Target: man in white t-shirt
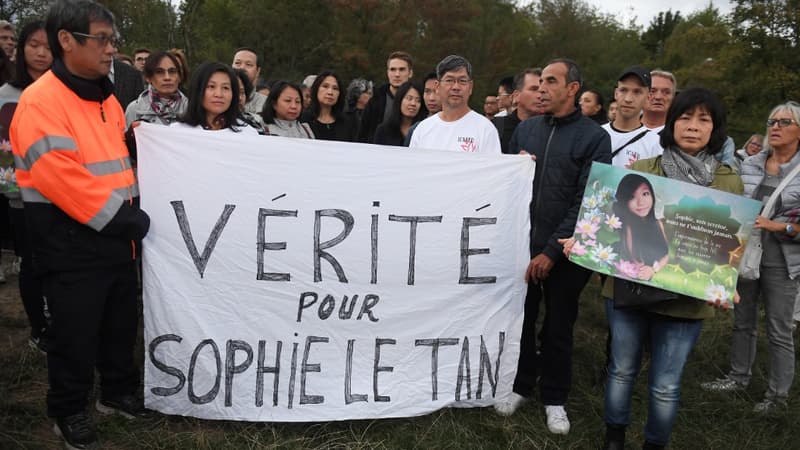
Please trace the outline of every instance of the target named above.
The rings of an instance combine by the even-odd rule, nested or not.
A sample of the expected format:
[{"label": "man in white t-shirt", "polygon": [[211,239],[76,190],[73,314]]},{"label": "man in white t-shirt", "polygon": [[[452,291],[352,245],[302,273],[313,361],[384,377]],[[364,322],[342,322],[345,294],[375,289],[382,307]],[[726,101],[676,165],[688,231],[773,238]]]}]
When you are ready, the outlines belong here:
[{"label": "man in white t-shirt", "polygon": [[641,120],[641,112],[647,102],[651,81],[650,72],[640,67],[633,67],[626,68],[618,80],[614,95],[615,100],[618,105],[615,120],[601,126],[611,136],[612,164],[616,166],[628,168],[635,161],[654,157],[660,155],[663,151],[658,134],[644,126]]},{"label": "man in white t-shirt", "polygon": [[487,118],[470,109],[468,103],[473,87],[472,66],[464,57],[451,55],[444,58],[436,67],[438,82],[437,90],[442,111],[422,121],[416,128],[411,139],[410,147],[433,149],[443,149],[457,151],[501,154],[500,142],[496,128]]}]

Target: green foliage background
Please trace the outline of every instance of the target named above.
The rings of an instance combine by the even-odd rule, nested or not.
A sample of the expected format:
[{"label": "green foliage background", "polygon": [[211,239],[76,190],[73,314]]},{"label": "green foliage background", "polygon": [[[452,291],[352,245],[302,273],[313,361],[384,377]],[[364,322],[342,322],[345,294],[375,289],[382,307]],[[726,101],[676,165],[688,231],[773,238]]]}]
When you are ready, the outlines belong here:
[{"label": "green foliage background", "polygon": [[[633,63],[675,72],[680,88],[701,85],[719,92],[729,110],[729,134],[741,145],[753,132],[764,132],[763,122],[771,108],[782,101],[800,98],[800,0],[736,0],[732,13],[723,16],[712,5],[696,11],[665,11],[653,19],[644,31],[634,23],[621,23],[617,17],[603,13],[581,0],[180,0],[100,0],[115,13],[124,42],[120,51],[127,53],[138,47],[157,49],[177,47],[185,50],[192,65],[209,59],[230,62],[234,49],[244,45],[258,50],[262,60],[265,79],[299,79],[328,67],[337,70],[345,80],[358,76],[385,83],[385,57],[394,50],[406,50],[414,56],[416,77],[424,76],[444,56],[453,53],[465,55],[475,67],[476,79],[473,107],[479,109],[484,95],[495,91],[498,80],[530,66],[543,66],[552,57],[568,56],[583,67],[586,88],[599,89],[609,102],[620,70]],[[45,11],[48,0],[5,0],[0,3],[0,18],[21,23]]]}]

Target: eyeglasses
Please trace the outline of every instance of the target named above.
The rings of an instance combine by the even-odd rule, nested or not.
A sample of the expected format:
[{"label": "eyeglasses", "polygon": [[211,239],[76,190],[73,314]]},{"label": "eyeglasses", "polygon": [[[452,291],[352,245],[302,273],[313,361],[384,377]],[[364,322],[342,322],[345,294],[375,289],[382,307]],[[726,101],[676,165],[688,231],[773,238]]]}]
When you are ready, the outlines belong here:
[{"label": "eyeglasses", "polygon": [[457,78],[459,79],[451,78],[445,78],[440,81],[441,85],[447,86],[451,86],[457,83],[458,85],[463,86],[467,86],[472,80],[468,78]]},{"label": "eyeglasses", "polygon": [[105,47],[109,44],[116,48],[119,43],[119,37],[114,35],[106,35],[104,34],[94,35],[71,31],[70,32],[73,36],[87,38],[96,40],[99,46]]},{"label": "eyeglasses", "polygon": [[178,69],[173,67],[173,68],[166,69],[162,68],[157,68],[154,70],[154,74],[159,76],[163,76],[166,74],[173,76],[178,74]]},{"label": "eyeglasses", "polygon": [[796,123],[798,123],[793,119],[783,118],[781,119],[768,119],[766,122],[767,127],[770,128],[777,124],[780,128],[784,128]]}]

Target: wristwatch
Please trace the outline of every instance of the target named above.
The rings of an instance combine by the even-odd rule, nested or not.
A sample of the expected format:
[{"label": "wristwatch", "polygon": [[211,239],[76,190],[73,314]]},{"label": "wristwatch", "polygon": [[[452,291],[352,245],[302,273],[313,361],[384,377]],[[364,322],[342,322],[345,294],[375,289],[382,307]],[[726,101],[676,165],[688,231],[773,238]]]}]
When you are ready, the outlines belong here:
[{"label": "wristwatch", "polygon": [[787,224],[785,228],[785,233],[793,236],[795,229],[792,224]]}]

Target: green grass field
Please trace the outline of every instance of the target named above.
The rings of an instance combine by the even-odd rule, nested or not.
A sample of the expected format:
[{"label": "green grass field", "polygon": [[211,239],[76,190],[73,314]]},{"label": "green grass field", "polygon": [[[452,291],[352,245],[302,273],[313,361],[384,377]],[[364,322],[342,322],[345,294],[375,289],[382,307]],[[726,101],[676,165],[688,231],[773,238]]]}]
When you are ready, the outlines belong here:
[{"label": "green grass field", "polygon": [[[604,433],[603,415],[605,322],[602,305],[598,300],[597,282],[594,278],[583,294],[576,334],[573,389],[567,407],[573,430],[566,436],[551,435],[545,427],[543,405],[535,401],[528,403],[510,418],[499,417],[491,408],[473,409],[446,409],[424,416],[411,418],[292,424],[213,421],[155,414],[149,419],[131,421],[118,417],[95,417],[103,448],[112,449],[476,449],[592,449],[600,447]],[[699,343],[691,356],[684,375],[682,402],[670,447],[676,449],[800,449],[800,401],[795,387],[789,401],[790,407],[785,414],[767,418],[751,413],[752,405],[761,399],[765,389],[766,349],[764,336],[760,337],[758,358],[754,370],[754,380],[746,392],[733,394],[708,393],[699,389],[698,383],[720,375],[726,370],[732,313],[719,313],[715,319],[706,321]],[[7,284],[0,286],[0,449],[49,449],[62,448],[45,413],[45,396],[47,385],[45,357],[27,347],[28,328],[16,287],[16,276],[11,275]],[[649,366],[645,365],[633,399],[633,421],[628,432],[628,448],[640,448],[647,404],[645,380]]]}]

